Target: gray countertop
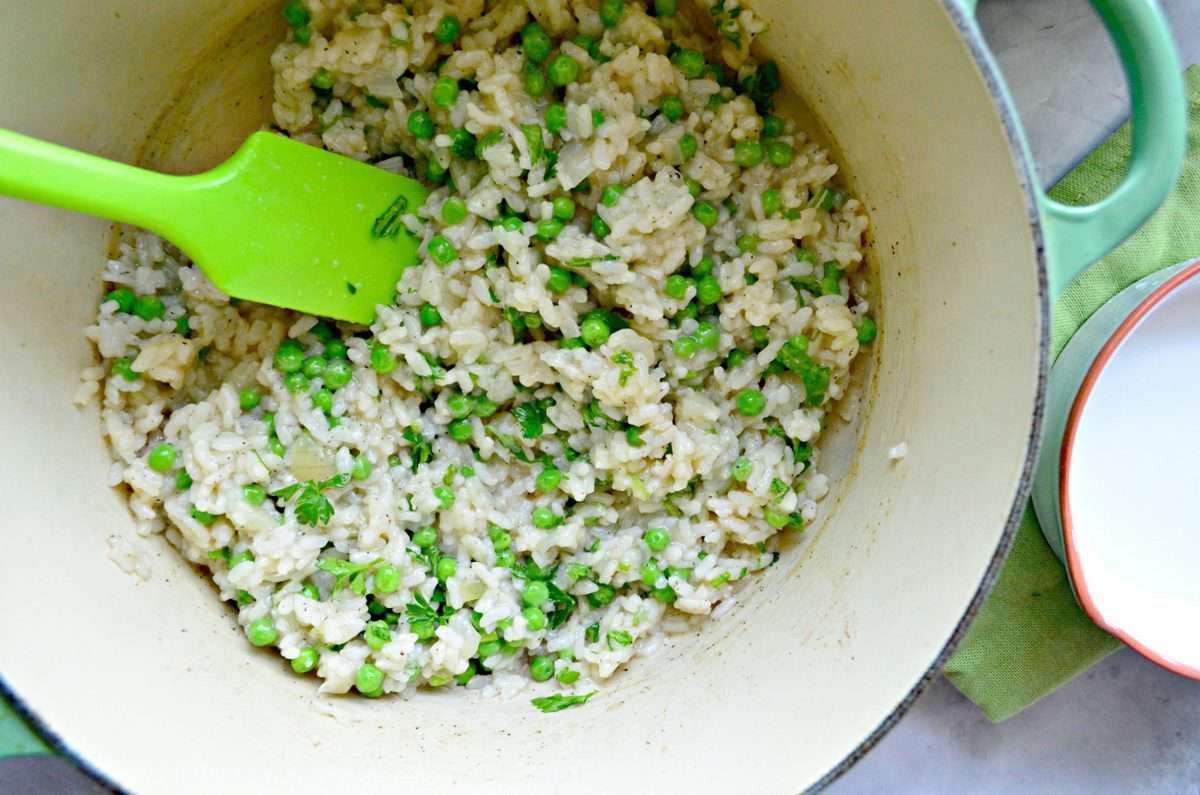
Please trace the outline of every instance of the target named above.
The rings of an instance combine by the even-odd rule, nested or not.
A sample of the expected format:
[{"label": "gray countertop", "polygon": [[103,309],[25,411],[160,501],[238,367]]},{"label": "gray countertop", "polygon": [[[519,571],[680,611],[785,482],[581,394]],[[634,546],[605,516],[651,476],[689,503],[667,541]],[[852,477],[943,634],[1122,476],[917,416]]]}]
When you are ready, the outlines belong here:
[{"label": "gray countertop", "polygon": [[[1200,685],[1171,674],[1125,649],[1013,719],[994,726],[944,679],[937,679],[894,730],[867,757],[828,790],[832,793],[1177,793],[1200,795]],[[1023,120],[1044,183],[1052,183],[1118,125],[1128,113],[1124,82],[1112,46],[1085,0],[981,0],[979,11],[982,26],[1005,74]],[[0,761],[0,792],[76,793],[98,791],[60,759]],[[1200,0],[1162,0],[1175,28],[1184,64],[1200,62]]]},{"label": "gray countertop", "polygon": [[[1200,684],[1163,670],[1128,649],[1121,651],[1016,717],[995,726],[944,679],[937,679],[902,721],[868,756],[827,791],[837,795],[856,793],[1052,793],[1064,795],[1076,793],[1200,793]],[[1084,0],[981,0],[980,22],[1003,70],[1022,117],[1044,185],[1054,182],[1128,116],[1128,99],[1115,52],[1094,13]],[[1200,0],[1161,0],[1170,17],[1185,65],[1200,62]]]}]

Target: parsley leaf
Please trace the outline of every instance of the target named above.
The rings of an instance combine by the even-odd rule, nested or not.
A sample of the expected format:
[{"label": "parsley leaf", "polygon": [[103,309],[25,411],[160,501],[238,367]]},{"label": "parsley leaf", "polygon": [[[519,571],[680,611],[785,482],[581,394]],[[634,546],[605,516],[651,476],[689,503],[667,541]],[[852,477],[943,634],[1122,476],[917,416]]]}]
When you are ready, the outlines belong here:
[{"label": "parsley leaf", "polygon": [[550,696],[532,699],[532,704],[544,713],[552,713],[557,712],[586,703],[598,691],[594,691],[579,695],[571,695],[555,694]]},{"label": "parsley leaf", "polygon": [[486,430],[497,442],[511,453],[515,457],[519,460],[525,463],[533,463],[533,458],[527,454],[521,444],[511,435],[499,433],[489,426]]},{"label": "parsley leaf", "polygon": [[403,432],[402,437],[412,445],[411,458],[411,470],[415,474],[421,465],[428,462],[432,459],[432,443],[423,437],[418,426],[412,426]]},{"label": "parsley leaf", "polygon": [[619,385],[623,387],[627,384],[628,379],[636,370],[636,368],[632,354],[628,351],[621,351],[611,357],[611,361],[616,364],[620,365],[619,378]]},{"label": "parsley leaf", "polygon": [[554,608],[549,614],[547,625],[549,630],[554,630],[562,626],[567,622],[577,606],[577,601],[574,597],[566,593],[552,582],[547,581],[546,585],[550,596],[550,600]]},{"label": "parsley leaf", "polygon": [[324,558],[317,561],[317,568],[334,576],[335,581],[332,593],[337,594],[350,581],[361,576],[365,583],[365,574],[371,569],[383,561],[383,558],[376,558],[366,563],[360,564],[355,564],[350,561],[336,558]]},{"label": "parsley leaf", "polygon": [[375,219],[372,229],[372,236],[376,238],[390,238],[398,234],[403,227],[401,219],[408,208],[408,199],[402,195],[395,199],[383,213]]},{"label": "parsley leaf", "polygon": [[542,435],[545,423],[550,422],[546,410],[555,403],[551,398],[529,401],[514,407],[512,413],[522,427],[524,439],[536,439]]},{"label": "parsley leaf", "polygon": [[327,524],[335,512],[332,503],[321,493],[326,490],[344,487],[351,479],[350,473],[343,473],[322,482],[313,481],[299,482],[283,488],[271,493],[271,496],[286,502],[298,494],[295,505],[296,519],[302,524],[312,526]]}]

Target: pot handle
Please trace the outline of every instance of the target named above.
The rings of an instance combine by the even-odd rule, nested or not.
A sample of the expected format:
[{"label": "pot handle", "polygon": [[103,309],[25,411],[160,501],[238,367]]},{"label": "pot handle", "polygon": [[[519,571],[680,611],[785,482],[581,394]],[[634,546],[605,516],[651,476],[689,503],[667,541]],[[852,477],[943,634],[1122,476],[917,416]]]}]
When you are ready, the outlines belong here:
[{"label": "pot handle", "polygon": [[[1157,0],[1091,0],[1116,46],[1129,86],[1132,109],[1132,149],[1127,176],[1106,198],[1089,206],[1069,206],[1049,198],[1039,186],[1037,192],[1044,227],[1046,255],[1051,300],[1055,299],[1089,265],[1119,245],[1159,207],[1172,188],[1179,173],[1186,150],[1186,104],[1182,71],[1173,37]],[[960,6],[973,18],[977,0],[957,0]],[[1021,133],[1021,146],[1029,151]]]}]

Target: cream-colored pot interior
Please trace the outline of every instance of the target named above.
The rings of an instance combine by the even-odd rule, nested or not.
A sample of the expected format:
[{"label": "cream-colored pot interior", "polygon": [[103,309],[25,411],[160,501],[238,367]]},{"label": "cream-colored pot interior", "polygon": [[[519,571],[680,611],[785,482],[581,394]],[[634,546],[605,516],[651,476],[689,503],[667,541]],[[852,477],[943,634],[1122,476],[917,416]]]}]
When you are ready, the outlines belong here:
[{"label": "cream-colored pot interior", "polygon": [[[653,659],[642,659],[583,708],[543,716],[524,697],[508,703],[467,698],[462,691],[420,695],[412,700],[317,699],[313,678],[294,676],[280,658],[252,650],[213,591],[161,538],[134,540],[148,558],[151,576],[141,582],[110,561],[110,539],[132,533],[122,497],[105,486],[109,459],[94,410],[71,405],[80,370],[92,357],[81,331],[94,315],[109,224],[0,199],[4,387],[0,393],[4,554],[0,556],[0,676],[28,708],[88,766],[133,792],[311,792],[369,784],[374,792],[524,790],[795,792],[819,782],[888,722],[953,639],[992,569],[1021,488],[1038,403],[1042,320],[1037,259],[1023,179],[985,79],[946,9],[936,0],[758,0],[752,4],[772,23],[761,44],[833,139],[852,187],[870,207],[882,305],[882,335],[860,422],[835,438],[833,471],[845,473],[831,518],[750,586],[734,610],[699,636],[680,639]],[[277,5],[254,0],[63,0],[4,4],[0,34],[0,126],[116,158],[180,172],[214,164],[270,116],[270,51],[283,32]],[[903,441],[910,455],[893,464],[887,450]]]}]

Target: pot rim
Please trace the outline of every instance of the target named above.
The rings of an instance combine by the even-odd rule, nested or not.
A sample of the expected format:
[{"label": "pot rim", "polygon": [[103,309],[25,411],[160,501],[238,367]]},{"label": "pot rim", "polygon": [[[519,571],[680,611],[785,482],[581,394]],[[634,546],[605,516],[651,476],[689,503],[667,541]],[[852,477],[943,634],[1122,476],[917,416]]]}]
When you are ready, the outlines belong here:
[{"label": "pot rim", "polygon": [[1070,475],[1076,437],[1085,407],[1101,375],[1116,353],[1141,321],[1178,288],[1200,274],[1200,259],[1196,259],[1157,287],[1114,329],[1091,363],[1079,388],[1067,417],[1060,454],[1058,485],[1058,508],[1061,519],[1064,556],[1072,586],[1084,612],[1099,626],[1154,663],[1182,676],[1200,680],[1200,668],[1167,659],[1122,629],[1108,622],[1096,605],[1089,589],[1075,539],[1070,500]]},{"label": "pot rim", "polygon": [[[1032,489],[1034,468],[1043,425],[1049,370],[1050,332],[1050,306],[1044,229],[1037,197],[1036,169],[1026,147],[1019,117],[1005,87],[1001,73],[973,19],[957,0],[937,0],[950,19],[982,78],[1001,122],[1012,154],[1019,186],[1024,196],[1029,225],[1034,244],[1038,284],[1039,323],[1038,370],[1034,407],[1027,435],[1025,459],[1003,532],[979,586],[947,641],[922,675],[898,704],[852,751],[804,792],[818,792],[843,775],[880,742],[908,711],[942,669],[963,638],[995,582],[1011,548]],[[0,693],[49,746],[67,758],[98,784],[114,793],[128,793],[113,778],[101,770],[51,728],[31,706],[25,703],[0,672]]]},{"label": "pot rim", "polygon": [[1023,194],[1035,248],[1039,301],[1038,375],[1033,413],[1028,431],[1026,452],[1021,474],[1003,532],[978,588],[951,635],[929,667],[904,697],[864,740],[823,777],[803,792],[817,793],[842,776],[888,734],[938,675],[963,639],[991,590],[1010,551],[1030,498],[1044,421],[1050,364],[1050,307],[1047,254],[1043,222],[1039,208],[1037,173],[1032,157],[1027,148],[1019,116],[1005,86],[1001,72],[971,14],[961,6],[961,0],[939,0],[978,69],[1004,129],[1014,161],[1019,184]]}]

